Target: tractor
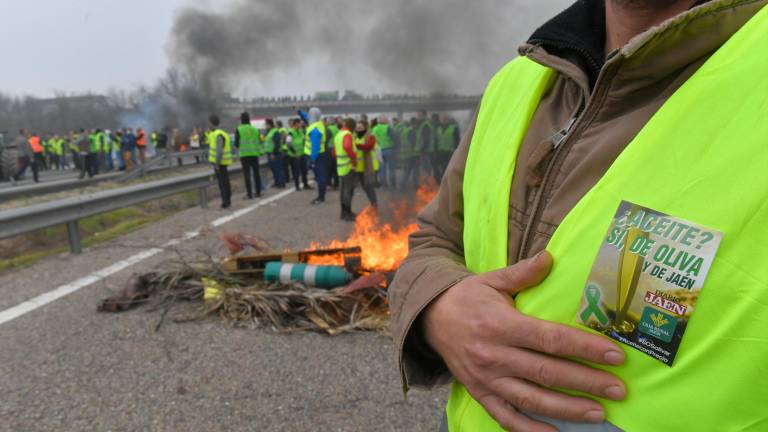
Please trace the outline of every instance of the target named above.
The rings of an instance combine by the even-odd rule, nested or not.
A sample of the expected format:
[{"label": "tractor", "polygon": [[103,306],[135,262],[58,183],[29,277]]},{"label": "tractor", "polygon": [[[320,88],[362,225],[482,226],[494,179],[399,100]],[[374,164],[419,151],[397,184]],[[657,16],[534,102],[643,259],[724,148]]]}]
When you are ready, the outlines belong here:
[{"label": "tractor", "polygon": [[17,171],[18,150],[12,142],[6,140],[6,137],[0,132],[0,181],[5,181],[15,175]]}]

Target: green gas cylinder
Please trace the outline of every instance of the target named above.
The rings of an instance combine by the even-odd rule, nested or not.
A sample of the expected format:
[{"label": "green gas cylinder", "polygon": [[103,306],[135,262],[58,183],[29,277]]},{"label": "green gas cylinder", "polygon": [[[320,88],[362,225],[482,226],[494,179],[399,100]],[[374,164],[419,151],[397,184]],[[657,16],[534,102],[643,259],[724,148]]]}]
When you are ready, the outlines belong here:
[{"label": "green gas cylinder", "polygon": [[353,278],[351,274],[341,267],[331,266],[315,266],[304,264],[296,264],[276,262],[271,262],[266,265],[265,272],[265,280],[269,282],[281,282],[285,283],[296,282],[302,283],[308,286],[330,289],[348,284]]}]

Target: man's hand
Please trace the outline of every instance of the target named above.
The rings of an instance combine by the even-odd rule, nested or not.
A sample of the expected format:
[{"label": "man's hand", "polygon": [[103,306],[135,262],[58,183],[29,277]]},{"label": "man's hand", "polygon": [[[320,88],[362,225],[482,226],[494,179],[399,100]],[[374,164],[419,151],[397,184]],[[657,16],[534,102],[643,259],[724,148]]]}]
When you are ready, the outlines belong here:
[{"label": "man's hand", "polygon": [[439,353],[454,376],[503,428],[513,431],[557,431],[552,426],[532,420],[521,412],[574,422],[597,423],[604,421],[604,410],[599,403],[591,399],[570,396],[552,389],[566,389],[614,400],[623,400],[627,392],[622,382],[610,373],[577,363],[567,358],[576,358],[607,365],[618,365],[624,362],[624,352],[610,340],[574,328],[537,319],[519,313],[514,307],[511,296],[527,288],[538,285],[548,275],[552,265],[552,257],[546,251],[536,257],[498,271],[469,277],[444,293],[429,306],[424,315],[423,324],[425,337],[434,350]]}]

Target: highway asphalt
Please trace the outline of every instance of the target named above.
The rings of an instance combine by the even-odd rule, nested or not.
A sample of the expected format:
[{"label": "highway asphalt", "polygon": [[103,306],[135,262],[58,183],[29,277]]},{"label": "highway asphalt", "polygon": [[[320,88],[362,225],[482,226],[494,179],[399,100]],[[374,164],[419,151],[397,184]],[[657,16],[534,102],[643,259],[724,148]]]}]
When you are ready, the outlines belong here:
[{"label": "highway asphalt", "polygon": [[[167,321],[158,332],[154,331],[161,315],[138,310],[118,315],[96,313],[97,302],[120,289],[133,274],[164,267],[168,261],[180,256],[190,259],[209,253],[223,256],[224,248],[216,238],[219,233],[245,232],[263,236],[276,250],[307,247],[311,241],[323,241],[345,237],[351,226],[339,220],[338,193],[330,192],[327,204],[309,207],[314,191],[294,192],[213,229],[211,222],[256,203],[242,200],[242,188],[235,196],[235,209],[222,212],[213,200],[210,209],[190,209],[104,245],[89,249],[79,256],[63,255],[51,257],[30,267],[0,274],[0,312],[98,271],[203,227],[201,234],[71,294],[0,325],[0,431],[437,431],[447,391],[411,392],[406,400],[403,396],[391,340],[384,335],[369,333],[330,337],[317,334],[279,335],[265,329],[234,329],[214,318],[198,323],[177,324]],[[354,207],[361,208],[366,199],[358,190]]]}]

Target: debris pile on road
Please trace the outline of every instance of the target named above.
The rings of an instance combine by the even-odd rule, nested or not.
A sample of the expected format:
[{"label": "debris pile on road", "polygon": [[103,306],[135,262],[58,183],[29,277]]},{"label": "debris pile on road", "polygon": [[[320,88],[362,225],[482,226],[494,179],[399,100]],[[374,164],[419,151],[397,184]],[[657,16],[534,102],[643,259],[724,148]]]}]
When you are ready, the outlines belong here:
[{"label": "debris pile on road", "polygon": [[389,308],[386,291],[400,263],[406,256],[408,236],[419,228],[414,223],[405,224],[434,197],[437,187],[431,184],[419,190],[412,200],[394,203],[390,207],[393,223],[381,223],[377,209],[368,208],[358,216],[353,233],[344,241],[333,241],[326,245],[313,243],[309,250],[240,255],[247,247],[262,253],[271,247],[257,236],[242,234],[224,234],[220,237],[232,255],[221,260],[210,259],[202,263],[178,263],[176,269],[162,273],[154,272],[132,278],[122,292],[102,302],[98,309],[104,312],[120,312],[148,303],[151,311],[163,311],[159,328],[171,308],[187,304],[171,316],[175,322],[192,321],[214,316],[234,325],[269,328],[278,332],[317,331],[333,335],[350,331],[365,330],[384,331],[389,325]]}]

